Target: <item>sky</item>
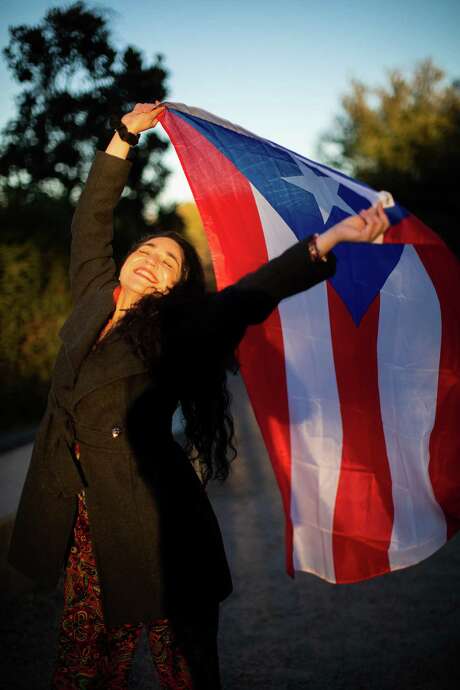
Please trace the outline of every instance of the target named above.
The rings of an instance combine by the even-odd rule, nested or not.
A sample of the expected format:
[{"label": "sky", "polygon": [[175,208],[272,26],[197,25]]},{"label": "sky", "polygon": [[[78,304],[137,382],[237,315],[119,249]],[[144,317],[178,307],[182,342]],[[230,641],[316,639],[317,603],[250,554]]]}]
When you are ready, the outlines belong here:
[{"label": "sky", "polygon": [[[409,75],[420,60],[430,57],[445,71],[447,79],[460,78],[460,42],[457,35],[460,22],[460,3],[456,0],[395,0],[383,2],[356,0],[326,1],[294,0],[233,0],[229,2],[210,0],[151,2],[144,0],[111,0],[110,3],[92,2],[88,6],[110,9],[112,37],[118,49],[131,44],[142,50],[150,62],[157,53],[163,53],[169,74],[169,99],[203,108],[310,158],[317,159],[317,142],[321,133],[332,126],[336,114],[340,112],[340,98],[349,88],[352,78],[372,86],[384,85],[388,70],[397,68]],[[40,0],[25,0],[17,4],[3,1],[0,5],[0,47],[5,47],[9,42],[8,25],[38,24],[48,8],[65,3]],[[162,197],[164,203],[191,199],[191,193],[172,147],[165,160],[172,173]],[[2,59],[0,63],[0,128],[15,114],[14,96],[19,90]]]}]

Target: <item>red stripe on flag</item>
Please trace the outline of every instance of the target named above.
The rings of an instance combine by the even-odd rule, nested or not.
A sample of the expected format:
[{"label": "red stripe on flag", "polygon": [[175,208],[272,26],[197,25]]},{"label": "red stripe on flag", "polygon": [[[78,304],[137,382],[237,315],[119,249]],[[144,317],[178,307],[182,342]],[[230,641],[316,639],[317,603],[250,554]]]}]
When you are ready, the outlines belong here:
[{"label": "red stripe on flag", "polygon": [[[252,190],[247,180],[232,163],[205,138],[183,119],[166,110],[161,117],[161,121],[175,148],[191,188],[203,222],[212,256],[218,287],[222,288],[258,267],[268,259],[263,230]],[[271,460],[282,497],[286,520],[286,565],[288,573],[293,575],[292,548],[293,535],[290,514],[291,495],[290,482],[291,474],[289,416],[282,331],[279,313],[277,309],[262,325],[249,328],[239,350],[241,369],[252,404]]]},{"label": "red stripe on flag", "polygon": [[417,246],[416,250],[433,284],[439,299],[441,312],[442,334],[439,369],[436,416],[430,439],[429,448],[430,453],[429,472],[434,494],[445,515],[447,527],[447,538],[450,539],[460,528],[460,435],[458,430],[460,418],[460,275],[458,259],[444,246],[439,247]]},{"label": "red stripe on flag", "polygon": [[403,244],[424,245],[436,245],[445,246],[442,240],[438,235],[415,216],[409,215],[395,225],[389,228],[384,235],[384,244]]},{"label": "red stripe on flag", "polygon": [[[336,582],[343,583],[366,579],[390,571],[388,551],[391,538],[394,511],[390,470],[387,455],[380,409],[377,362],[377,339],[380,299],[376,298],[361,321],[360,326],[356,327],[348,310],[332,286],[328,283],[328,292],[333,350],[343,427],[343,441],[341,467],[337,491],[333,524],[333,548]],[[354,364],[358,358],[359,366]]]}]

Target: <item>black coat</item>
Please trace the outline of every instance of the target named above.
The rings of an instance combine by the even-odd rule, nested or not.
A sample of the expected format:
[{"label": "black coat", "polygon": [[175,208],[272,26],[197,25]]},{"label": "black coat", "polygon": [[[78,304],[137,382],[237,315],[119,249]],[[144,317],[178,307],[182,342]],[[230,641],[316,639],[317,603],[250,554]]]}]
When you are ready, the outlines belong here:
[{"label": "black coat", "polygon": [[[332,253],[326,262],[312,263],[304,240],[228,288],[206,298],[195,311],[177,315],[169,327],[168,342],[177,343],[177,354],[161,364],[156,377],[151,375],[142,361],[114,330],[95,348],[96,338],[114,310],[113,292],[118,283],[112,255],[113,210],[123,189],[132,163],[98,151],[73,219],[70,276],[74,308],[60,332],[62,344],[53,373],[47,409],[39,428],[15,523],[9,554],[10,564],[45,587],[55,587],[64,566],[77,509],[76,494],[85,487],[93,545],[101,584],[105,621],[109,625],[151,620],[191,605],[226,598],[233,588],[218,524],[205,491],[192,466],[171,433],[171,419],[177,404],[181,377],[169,375],[168,362],[197,370],[206,364],[206,353],[238,344],[248,325],[263,321],[282,299],[304,290],[335,274],[335,259]],[[73,440],[78,439],[82,452],[78,463],[71,453]],[[194,360],[187,363],[187,352],[192,352]]]}]

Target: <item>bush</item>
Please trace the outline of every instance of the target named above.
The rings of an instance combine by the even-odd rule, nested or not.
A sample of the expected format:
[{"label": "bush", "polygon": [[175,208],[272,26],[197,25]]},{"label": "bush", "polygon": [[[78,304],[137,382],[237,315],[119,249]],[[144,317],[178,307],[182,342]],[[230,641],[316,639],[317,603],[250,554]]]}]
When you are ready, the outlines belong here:
[{"label": "bush", "polygon": [[59,346],[58,333],[69,311],[71,302],[66,269],[62,260],[62,256],[51,251],[43,252],[31,242],[0,245],[0,352],[3,407],[0,425],[2,431],[19,428],[39,420],[46,400],[50,375]]}]

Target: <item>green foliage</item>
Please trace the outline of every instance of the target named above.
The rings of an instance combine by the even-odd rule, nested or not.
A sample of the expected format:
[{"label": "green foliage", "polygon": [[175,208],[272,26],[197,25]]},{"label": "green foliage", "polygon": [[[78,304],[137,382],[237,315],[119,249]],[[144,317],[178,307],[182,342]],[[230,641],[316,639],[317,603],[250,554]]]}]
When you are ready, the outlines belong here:
[{"label": "green foliage", "polygon": [[396,70],[389,73],[387,86],[373,88],[356,81],[352,82],[350,91],[342,99],[343,112],[336,118],[334,127],[323,135],[320,144],[321,155],[331,165],[342,168],[375,188],[389,190],[400,204],[408,208],[443,236],[444,240],[458,253],[460,249],[457,226],[460,200],[456,187],[456,178],[460,163],[460,90],[458,82],[446,85],[443,72],[433,64],[429,59],[418,65],[409,79]]},{"label": "green foliage", "polygon": [[18,245],[1,246],[1,272],[0,287],[2,298],[0,302],[0,319],[2,326],[0,337],[0,345],[4,361],[21,375],[30,376],[36,375],[41,381],[47,381],[57,350],[57,334],[64,321],[70,307],[69,292],[67,288],[67,274],[58,255],[44,255],[31,242]]},{"label": "green foliage", "polygon": [[70,308],[70,299],[67,283],[67,274],[60,255],[56,253],[43,253],[32,241],[19,244],[0,245],[0,350],[3,410],[1,416],[1,429],[7,429],[34,421],[44,405],[47,391],[50,372],[57,353],[59,343],[57,335]]}]

